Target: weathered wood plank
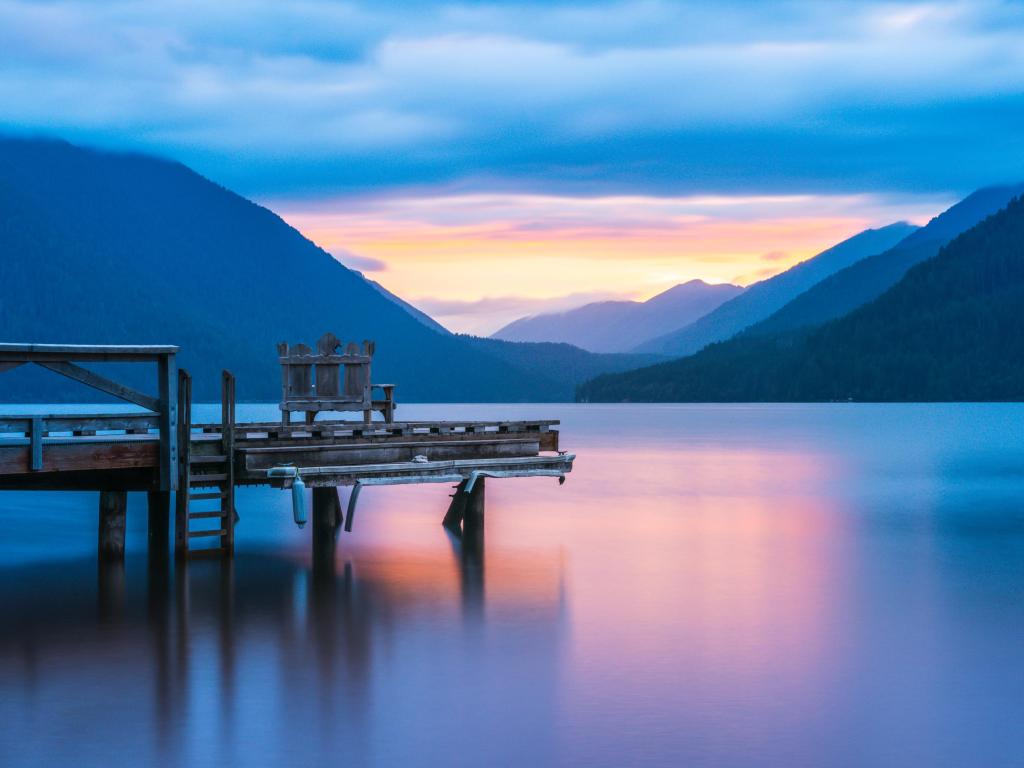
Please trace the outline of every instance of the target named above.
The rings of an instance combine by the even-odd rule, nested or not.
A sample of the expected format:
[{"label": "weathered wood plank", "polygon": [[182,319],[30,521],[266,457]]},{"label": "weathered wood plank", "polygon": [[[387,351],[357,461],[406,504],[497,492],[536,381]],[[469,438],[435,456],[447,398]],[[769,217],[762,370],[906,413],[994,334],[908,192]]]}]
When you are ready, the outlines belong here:
[{"label": "weathered wood plank", "polygon": [[86,362],[154,362],[162,357],[175,355],[179,347],[166,345],[81,345],[0,343],[0,365],[11,363],[24,363],[69,362],[73,361]]},{"label": "weathered wood plank", "polygon": [[[134,468],[156,469],[158,465],[158,443],[152,440],[114,441],[105,441],[94,438],[82,438],[76,443],[69,437],[66,442],[53,442],[45,441],[41,467],[37,472],[61,472]],[[4,488],[4,476],[31,472],[30,455],[25,446],[0,443],[0,489]]]},{"label": "weathered wood plank", "polygon": [[57,414],[47,413],[36,415],[0,415],[0,433],[18,433],[27,434],[31,426],[31,419],[39,417],[45,421],[46,432],[104,431],[150,428],[157,428],[157,414]]},{"label": "weathered wood plank", "polygon": [[323,466],[342,464],[369,464],[409,462],[417,455],[426,455],[429,460],[484,459],[504,457],[527,457],[536,455],[539,451],[539,442],[535,439],[505,440],[462,442],[453,441],[380,443],[371,445],[332,445],[313,447],[238,449],[243,458],[246,473],[261,473],[270,468],[284,464],[293,464],[298,467]]},{"label": "weathered wood plank", "polygon": [[[569,454],[556,456],[513,457],[509,458],[439,461],[430,462],[423,464],[405,463],[313,467],[302,470],[302,480],[308,488],[348,485],[356,483],[381,484],[448,482],[456,482],[475,473],[499,473],[509,477],[546,476],[561,476],[571,471],[575,456]],[[272,481],[264,477],[262,482],[277,486],[286,486],[288,481],[281,479]],[[248,483],[258,484],[255,478]]]}]

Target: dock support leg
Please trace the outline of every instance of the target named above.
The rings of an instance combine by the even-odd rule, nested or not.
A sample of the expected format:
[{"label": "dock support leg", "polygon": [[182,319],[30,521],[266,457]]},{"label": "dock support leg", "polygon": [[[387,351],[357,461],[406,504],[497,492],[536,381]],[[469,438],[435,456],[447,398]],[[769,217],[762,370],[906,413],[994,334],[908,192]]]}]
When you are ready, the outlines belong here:
[{"label": "dock support leg", "polygon": [[485,499],[485,477],[478,476],[471,490],[466,490],[469,484],[468,480],[461,481],[457,487],[442,525],[457,534],[461,534],[465,538],[482,536],[484,521]]},{"label": "dock support leg", "polygon": [[171,494],[167,491],[150,491],[147,496],[148,510],[148,548],[150,557],[157,556],[162,557],[166,556],[169,544],[170,504]]},{"label": "dock support leg", "polygon": [[485,477],[477,477],[471,491],[468,492],[463,517],[463,542],[479,547],[482,545],[484,526],[485,500]]},{"label": "dock support leg", "polygon": [[312,512],[313,564],[315,571],[329,570],[333,568],[338,531],[343,515],[337,488],[329,487],[313,487]]},{"label": "dock support leg", "polygon": [[124,559],[127,492],[122,490],[109,490],[100,492],[99,507],[99,531],[98,550],[99,558],[103,560],[120,560]]},{"label": "dock support leg", "polygon": [[463,479],[455,489],[455,493],[452,495],[450,504],[442,523],[444,527],[456,534],[461,534],[461,527],[468,495],[465,491],[468,481]]}]

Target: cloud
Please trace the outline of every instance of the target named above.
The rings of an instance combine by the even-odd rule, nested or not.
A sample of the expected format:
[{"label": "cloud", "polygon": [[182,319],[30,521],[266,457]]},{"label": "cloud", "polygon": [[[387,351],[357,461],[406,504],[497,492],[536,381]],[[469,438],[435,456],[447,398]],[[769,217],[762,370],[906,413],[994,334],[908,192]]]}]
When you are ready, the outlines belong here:
[{"label": "cloud", "polygon": [[388,266],[385,261],[371,257],[361,256],[342,249],[334,249],[330,253],[345,266],[351,269],[362,272],[382,272],[387,270]]},{"label": "cloud", "polygon": [[542,191],[584,195],[767,191],[964,191],[981,184],[1024,177],[1021,116],[1024,112],[1024,6],[1014,2],[903,2],[670,3],[657,0],[487,4],[253,2],[35,2],[10,0],[0,3],[0,126],[7,131],[46,131],[89,142],[153,150],[176,157],[246,194],[345,193],[420,185],[456,185],[462,190]]},{"label": "cloud", "polygon": [[780,250],[774,250],[769,252],[768,252],[761,255],[761,260],[765,261],[774,262],[786,260],[790,257],[787,252]]}]

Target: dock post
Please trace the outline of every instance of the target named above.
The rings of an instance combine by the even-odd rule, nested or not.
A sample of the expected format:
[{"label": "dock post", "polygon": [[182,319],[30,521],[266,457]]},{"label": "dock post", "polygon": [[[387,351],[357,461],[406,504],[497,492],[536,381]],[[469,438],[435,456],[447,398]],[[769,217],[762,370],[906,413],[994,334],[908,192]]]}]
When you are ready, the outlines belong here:
[{"label": "dock post", "polygon": [[485,502],[485,480],[484,476],[478,476],[467,496],[463,514],[463,540],[472,542],[477,544],[482,543],[484,524]]},{"label": "dock post", "polygon": [[191,377],[185,369],[178,368],[178,400],[177,407],[178,479],[175,500],[175,555],[177,559],[187,558],[189,549],[188,528],[188,508],[191,482],[190,473],[191,451]]},{"label": "dock post", "polygon": [[465,538],[477,538],[482,536],[485,506],[485,477],[477,476],[470,491],[466,490],[469,485],[469,480],[462,480],[457,487],[443,522],[444,527]]},{"label": "dock post", "polygon": [[166,556],[169,543],[169,533],[171,493],[167,491],[149,491],[147,495],[148,515],[148,549],[151,558],[155,555]]},{"label": "dock post", "polygon": [[337,488],[331,487],[313,487],[312,529],[313,549],[313,565],[315,571],[330,570],[334,562],[337,537],[343,515]]},{"label": "dock post", "polygon": [[225,459],[225,480],[223,486],[222,508],[224,515],[221,527],[226,531],[221,540],[224,557],[234,557],[234,533],[236,512],[235,508],[234,449],[235,425],[235,378],[228,370],[222,370],[222,397],[221,422],[222,448]]},{"label": "dock post", "polygon": [[124,558],[127,492],[123,490],[107,490],[100,493],[99,504],[99,529],[98,552],[100,560],[120,560]]},{"label": "dock post", "polygon": [[468,494],[465,491],[468,481],[463,479],[458,485],[452,495],[450,504],[446,514],[442,522],[443,526],[456,534],[461,534],[461,528]]}]

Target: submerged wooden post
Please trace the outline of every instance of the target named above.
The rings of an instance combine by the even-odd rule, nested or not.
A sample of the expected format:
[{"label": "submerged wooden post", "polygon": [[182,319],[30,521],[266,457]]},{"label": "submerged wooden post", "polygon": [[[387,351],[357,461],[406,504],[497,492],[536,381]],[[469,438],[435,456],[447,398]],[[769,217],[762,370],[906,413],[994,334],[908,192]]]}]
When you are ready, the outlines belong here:
[{"label": "submerged wooden post", "polygon": [[335,528],[341,524],[343,515],[337,487],[314,487],[312,491],[314,531],[319,528],[328,529]]},{"label": "submerged wooden post", "polygon": [[101,560],[119,560],[124,558],[127,492],[123,490],[107,490],[100,493],[99,506],[99,528],[98,553]]},{"label": "submerged wooden post", "polygon": [[171,495],[169,491],[149,491],[147,495],[148,517],[148,548],[150,556],[158,555],[162,556],[166,555],[169,542],[170,504]]},{"label": "submerged wooden post", "polygon": [[331,487],[313,487],[312,529],[313,549],[313,564],[315,572],[333,569],[338,531],[343,517],[342,510],[337,488]]},{"label": "submerged wooden post", "polygon": [[467,495],[463,516],[463,540],[482,538],[484,524],[485,502],[485,477],[478,476],[471,490]]},{"label": "submerged wooden post", "polygon": [[443,525],[451,531],[464,537],[476,536],[482,533],[484,522],[485,500],[485,477],[477,476],[471,491],[466,490],[469,484],[468,480],[461,481],[457,487],[444,520]]}]

